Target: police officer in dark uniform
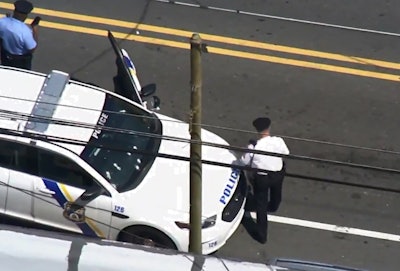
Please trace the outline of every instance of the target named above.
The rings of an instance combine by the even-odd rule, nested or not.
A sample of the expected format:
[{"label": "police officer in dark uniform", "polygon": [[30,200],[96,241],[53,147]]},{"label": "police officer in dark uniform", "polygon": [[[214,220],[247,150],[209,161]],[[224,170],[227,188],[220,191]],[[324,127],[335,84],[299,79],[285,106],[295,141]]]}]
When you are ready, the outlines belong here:
[{"label": "police officer in dark uniform", "polygon": [[[241,158],[242,164],[251,166],[251,167],[268,171],[268,173],[258,172],[254,175],[253,188],[255,200],[257,217],[257,227],[258,241],[265,244],[267,240],[267,229],[268,225],[267,212],[274,212],[278,210],[282,196],[282,185],[285,172],[284,161],[279,157],[258,154],[246,153]],[[254,119],[253,124],[259,134],[259,138],[256,142],[251,142],[248,148],[272,153],[285,154],[289,154],[289,150],[286,145],[283,139],[279,137],[271,136],[270,133],[271,119],[264,117]]]},{"label": "police officer in dark uniform", "polygon": [[0,19],[0,29],[1,51],[1,65],[10,66],[30,70],[32,65],[32,54],[37,46],[38,24],[38,19],[35,19],[31,26],[24,23],[28,15],[33,9],[33,5],[29,1],[23,0],[19,0],[14,3],[15,8],[12,17],[8,16],[4,18]]}]

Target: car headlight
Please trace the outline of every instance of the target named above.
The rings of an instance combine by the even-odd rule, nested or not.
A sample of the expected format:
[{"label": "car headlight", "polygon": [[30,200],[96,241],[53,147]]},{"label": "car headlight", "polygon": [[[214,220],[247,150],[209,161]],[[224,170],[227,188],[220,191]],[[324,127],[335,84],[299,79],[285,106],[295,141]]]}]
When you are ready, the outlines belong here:
[{"label": "car headlight", "polygon": [[215,216],[212,216],[206,219],[202,222],[202,229],[208,228],[213,226],[217,223],[216,222],[217,215],[213,215]]},{"label": "car headlight", "polygon": [[[210,228],[216,224],[216,221],[217,215],[213,215],[215,216],[212,216],[203,220],[202,223],[202,229]],[[188,223],[177,221],[175,221],[175,223],[179,228],[184,229],[190,229],[190,224]]]}]

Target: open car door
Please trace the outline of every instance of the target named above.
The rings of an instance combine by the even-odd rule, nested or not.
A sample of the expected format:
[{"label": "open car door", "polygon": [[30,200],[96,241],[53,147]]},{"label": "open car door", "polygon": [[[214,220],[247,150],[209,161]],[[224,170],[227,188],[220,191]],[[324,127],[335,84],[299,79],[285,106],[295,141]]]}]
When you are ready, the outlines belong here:
[{"label": "open car door", "polygon": [[[114,78],[114,84],[115,92],[135,102],[147,107],[147,105],[143,98],[150,96],[155,92],[156,88],[156,84],[150,84],[142,87],[137,76],[136,69],[133,62],[126,51],[120,48],[114,37],[110,31],[108,31],[108,37],[116,56],[117,74]],[[159,103],[158,97],[154,96],[152,101],[153,107],[148,109],[158,109]]]}]

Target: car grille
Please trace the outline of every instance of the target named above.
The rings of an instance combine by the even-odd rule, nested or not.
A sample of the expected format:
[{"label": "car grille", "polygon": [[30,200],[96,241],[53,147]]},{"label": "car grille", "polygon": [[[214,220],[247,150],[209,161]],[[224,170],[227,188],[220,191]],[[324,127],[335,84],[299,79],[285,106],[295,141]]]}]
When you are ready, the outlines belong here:
[{"label": "car grille", "polygon": [[222,220],[228,222],[232,222],[235,218],[239,212],[246,197],[247,189],[247,184],[245,176],[243,173],[241,173],[238,184],[234,193],[230,200],[226,206],[223,210],[222,216]]}]

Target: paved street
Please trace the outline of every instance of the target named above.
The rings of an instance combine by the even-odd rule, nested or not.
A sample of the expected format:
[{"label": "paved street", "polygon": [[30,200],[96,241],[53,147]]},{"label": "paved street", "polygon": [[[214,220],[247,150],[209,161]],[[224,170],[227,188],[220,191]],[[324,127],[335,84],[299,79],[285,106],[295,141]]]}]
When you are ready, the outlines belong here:
[{"label": "paved street", "polygon": [[[252,131],[251,121],[260,115],[272,117],[274,134],[292,137],[286,140],[293,154],[399,169],[400,155],[332,146],[293,139],[305,138],[400,152],[400,131],[399,126],[400,104],[400,39],[398,11],[400,7],[399,1],[354,0],[349,3],[337,0],[325,1],[280,1],[266,0],[226,1],[181,1],[190,3],[308,21],[309,23],[222,11],[153,1],[103,0],[92,1],[76,0],[36,0],[36,13],[41,15],[40,44],[34,59],[33,69],[45,73],[53,69],[63,70],[82,80],[110,89],[116,71],[113,54],[104,30],[110,29],[120,38],[127,38],[121,44],[133,57],[143,84],[156,82],[161,100],[161,113],[183,120],[188,119],[190,97],[189,86],[190,78],[188,40],[191,32],[200,32],[208,45],[210,53],[203,55],[203,123],[215,126],[209,129],[225,138],[233,145],[244,146],[254,134],[218,128],[223,127]],[[374,238],[272,222],[270,226],[268,244],[260,245],[249,236],[243,225],[216,255],[264,262],[277,257],[304,259],[376,270],[398,270],[400,241],[383,240],[379,234]],[[283,202],[277,216],[330,224],[396,235],[400,235],[400,198],[398,194],[291,178],[286,178]],[[288,167],[289,172],[344,181],[400,189],[399,175],[289,160]],[[0,15],[9,11],[11,0],[0,3]],[[315,22],[358,28],[354,30],[318,25]],[[364,29],[390,33],[370,33]],[[75,14],[95,16],[89,19]]]}]

